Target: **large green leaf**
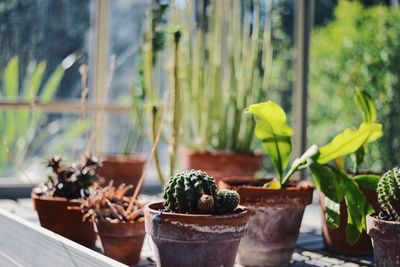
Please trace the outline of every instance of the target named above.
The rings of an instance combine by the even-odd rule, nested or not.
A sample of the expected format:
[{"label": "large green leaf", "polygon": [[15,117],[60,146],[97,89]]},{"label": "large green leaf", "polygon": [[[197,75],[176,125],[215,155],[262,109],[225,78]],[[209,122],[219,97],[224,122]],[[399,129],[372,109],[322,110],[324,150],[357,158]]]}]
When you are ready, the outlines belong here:
[{"label": "large green leaf", "polygon": [[291,138],[293,134],[293,130],[287,125],[285,112],[279,105],[272,101],[268,101],[266,102],[250,105],[244,113],[253,114],[256,122],[255,134],[262,142],[264,148],[271,158],[279,177],[282,177],[283,171],[287,166],[292,149]]},{"label": "large green leaf", "polygon": [[375,104],[373,99],[367,92],[358,90],[356,93],[355,98],[355,103],[358,108],[363,115],[364,121],[368,123],[372,123],[376,122],[377,117],[377,113]]},{"label": "large green leaf", "polygon": [[61,80],[63,77],[65,70],[61,65],[56,68],[56,69],[51,75],[44,85],[42,91],[40,95],[40,100],[44,102],[47,102],[53,99]]},{"label": "large green leaf", "polygon": [[353,153],[366,143],[374,141],[383,135],[382,130],[382,125],[377,123],[362,123],[358,130],[347,129],[342,132],[335,137],[330,143],[320,148],[319,151],[320,152],[317,160],[319,164],[324,164],[336,158],[341,157]]},{"label": "large green leaf", "polygon": [[380,176],[379,175],[371,174],[361,174],[353,177],[353,179],[358,185],[360,187],[374,191],[376,190],[378,182],[380,178]]},{"label": "large green leaf", "polygon": [[14,57],[10,59],[4,71],[3,78],[3,85],[4,93],[7,98],[12,99],[16,98],[18,96],[19,80],[19,65],[18,60],[19,62],[18,56],[14,56]]},{"label": "large green leaf", "polygon": [[342,185],[341,180],[340,174],[336,172],[335,168],[331,166],[318,164],[317,162],[312,161],[309,166],[316,186],[319,191],[325,194],[326,197],[339,204],[341,200],[342,201],[346,191],[345,187]]},{"label": "large green leaf", "polygon": [[333,229],[337,229],[340,225],[340,203],[334,201],[327,197],[326,196],[324,200],[325,206],[325,216],[326,222],[329,227]]}]

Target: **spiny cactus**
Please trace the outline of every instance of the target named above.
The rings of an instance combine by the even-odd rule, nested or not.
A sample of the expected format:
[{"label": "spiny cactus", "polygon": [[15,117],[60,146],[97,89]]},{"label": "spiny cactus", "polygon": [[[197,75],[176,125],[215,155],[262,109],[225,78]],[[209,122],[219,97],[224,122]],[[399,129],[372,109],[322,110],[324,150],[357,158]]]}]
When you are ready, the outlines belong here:
[{"label": "spiny cactus", "polygon": [[204,214],[212,213],[214,209],[214,199],[212,196],[205,194],[203,194],[200,198],[197,203],[198,212]]},{"label": "spiny cactus", "polygon": [[400,171],[399,167],[397,167],[391,170],[390,170],[383,175],[379,181],[377,187],[378,201],[382,210],[379,215],[380,219],[400,221]]},{"label": "spiny cactus", "polygon": [[217,205],[216,209],[218,213],[228,213],[234,211],[238,205],[240,201],[240,198],[238,193],[234,191],[226,189],[223,189],[217,193]]},{"label": "spiny cactus", "polygon": [[[200,209],[197,204],[204,194],[212,197],[214,203],[217,193],[217,189],[213,178],[207,175],[207,173],[200,171],[191,170],[182,172],[175,175],[170,178],[164,190],[164,206],[167,211],[182,213],[203,213],[210,204],[208,199],[207,203],[200,203]],[[207,213],[212,213],[212,209],[211,211],[207,211]],[[204,201],[207,197],[203,197]]]}]

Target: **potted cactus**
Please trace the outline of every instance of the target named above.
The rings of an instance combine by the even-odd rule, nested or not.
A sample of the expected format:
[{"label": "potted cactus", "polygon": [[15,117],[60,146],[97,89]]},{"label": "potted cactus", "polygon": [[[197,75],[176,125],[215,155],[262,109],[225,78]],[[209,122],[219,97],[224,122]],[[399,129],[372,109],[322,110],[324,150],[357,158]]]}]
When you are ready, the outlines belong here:
[{"label": "potted cactus", "polygon": [[245,235],[249,216],[248,211],[239,205],[239,196],[236,192],[228,190],[217,191],[214,179],[204,172],[191,170],[179,173],[169,179],[164,189],[164,202],[153,203],[145,207],[145,230],[150,236],[155,255],[157,266],[173,266],[177,267],[192,266],[207,266],[211,267],[224,266],[233,266],[241,237]]},{"label": "potted cactus", "polygon": [[144,222],[142,205],[136,201],[130,208],[129,205],[131,201],[131,197],[126,196],[127,192],[134,186],[122,184],[117,187],[113,186],[113,180],[108,185],[104,187],[98,186],[92,193],[89,198],[85,199],[82,204],[81,208],[84,213],[84,219],[95,223],[98,234],[100,238],[105,255],[130,266],[136,265],[139,261],[145,234],[144,227]]},{"label": "potted cactus", "polygon": [[[248,235],[243,238],[238,251],[238,259],[241,264],[247,266],[287,266],[294,250],[305,206],[311,203],[312,199],[313,187],[312,183],[307,181],[290,181],[293,174],[298,170],[309,167],[312,172],[316,187],[328,197],[330,206],[329,215],[330,222],[336,222],[339,203],[346,195],[346,201],[352,201],[351,216],[356,219],[351,223],[360,226],[362,220],[359,214],[365,214],[369,207],[365,199],[355,183],[349,179],[344,180],[341,170],[328,164],[332,160],[355,151],[380,130],[379,126],[373,123],[363,123],[358,130],[345,130],[334,138],[332,142],[322,147],[313,144],[301,157],[294,160],[291,166],[287,168],[292,148],[291,143],[292,129],[286,124],[286,114],[280,106],[271,101],[250,105],[246,113],[253,114],[256,122],[255,134],[262,142],[264,149],[271,158],[277,174],[275,179],[255,179],[251,177],[246,179],[234,177],[223,178],[220,182],[220,188],[228,188],[237,190],[241,199],[241,204],[246,206],[250,213]],[[355,211],[354,205],[358,205],[364,209],[355,215]],[[349,191],[344,187],[349,186]]]},{"label": "potted cactus", "polygon": [[99,177],[96,173],[96,169],[99,165],[98,159],[94,156],[89,155],[81,158],[81,160],[70,164],[64,163],[61,157],[54,157],[49,160],[47,164],[53,172],[49,175],[46,183],[33,189],[32,196],[34,207],[38,214],[41,226],[83,245],[94,249],[96,238],[92,223],[83,221],[83,215],[80,211],[73,208],[80,205],[79,200],[89,196],[91,188],[99,181]]},{"label": "potted cactus", "polygon": [[380,207],[380,212],[370,215],[368,215],[366,219],[367,223],[367,234],[371,237],[374,251],[374,255],[376,266],[381,267],[387,266],[393,267],[400,266],[400,261],[399,257],[400,253],[400,243],[399,239],[400,233],[400,206],[399,202],[400,196],[400,168],[397,167],[385,173],[378,182],[377,190],[378,200]]}]

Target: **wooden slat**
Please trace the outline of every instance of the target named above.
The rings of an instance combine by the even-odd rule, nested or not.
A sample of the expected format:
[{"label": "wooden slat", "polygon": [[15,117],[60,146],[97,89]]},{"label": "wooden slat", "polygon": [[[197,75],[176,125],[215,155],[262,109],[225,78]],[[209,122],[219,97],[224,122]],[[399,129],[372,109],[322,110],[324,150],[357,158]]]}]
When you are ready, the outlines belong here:
[{"label": "wooden slat", "polygon": [[30,267],[55,267],[77,267],[82,266],[86,267],[113,266],[119,267],[126,266],[105,256],[60,236],[50,231],[26,221],[6,211],[0,209],[0,266],[21,267],[19,266]]}]

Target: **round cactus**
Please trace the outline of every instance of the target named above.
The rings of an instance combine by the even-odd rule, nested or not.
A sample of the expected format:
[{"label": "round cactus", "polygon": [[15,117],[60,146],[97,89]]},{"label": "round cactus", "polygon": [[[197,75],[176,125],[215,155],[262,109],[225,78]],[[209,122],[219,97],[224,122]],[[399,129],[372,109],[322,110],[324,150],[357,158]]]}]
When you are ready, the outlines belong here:
[{"label": "round cactus", "polygon": [[[164,206],[167,211],[182,213],[197,213],[201,212],[198,207],[198,203],[200,199],[204,194],[212,197],[213,200],[216,199],[217,189],[213,178],[207,175],[207,173],[200,171],[191,170],[182,172],[175,175],[170,178],[164,190]],[[212,209],[211,211],[208,213],[212,213]]]},{"label": "round cactus", "polygon": [[394,220],[400,221],[400,169],[397,167],[391,170],[390,170],[383,175],[379,181],[377,187],[378,201],[382,210],[379,217],[383,219]]},{"label": "round cactus", "polygon": [[228,213],[234,211],[238,205],[240,201],[240,198],[238,193],[234,191],[226,189],[223,189],[217,193],[217,211],[220,213]]}]

